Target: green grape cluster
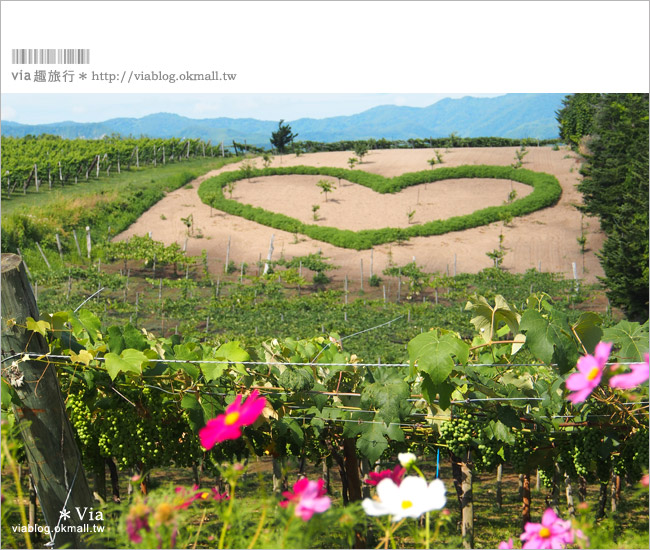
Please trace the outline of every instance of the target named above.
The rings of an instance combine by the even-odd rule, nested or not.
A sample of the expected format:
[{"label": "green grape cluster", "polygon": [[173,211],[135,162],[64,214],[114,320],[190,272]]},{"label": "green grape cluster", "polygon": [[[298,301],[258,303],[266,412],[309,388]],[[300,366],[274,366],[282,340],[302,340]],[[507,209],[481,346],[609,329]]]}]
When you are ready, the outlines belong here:
[{"label": "green grape cluster", "polygon": [[498,454],[500,444],[493,440],[484,439],[478,446],[478,455],[475,461],[475,464],[478,471],[485,472],[493,471],[501,460]]},{"label": "green grape cluster", "polygon": [[622,476],[627,474],[631,482],[635,482],[639,480],[644,471],[648,469],[649,453],[648,442],[648,430],[646,428],[635,431],[625,443],[620,453],[613,461],[613,472]]},{"label": "green grape cluster", "polygon": [[575,470],[577,475],[583,477],[588,477],[592,469],[592,464],[598,461],[598,447],[600,444],[601,436],[599,432],[594,429],[587,428],[576,433],[574,440],[574,444],[571,453]]},{"label": "green grape cluster", "polygon": [[554,470],[553,466],[546,466],[538,470],[540,479],[546,488],[552,488],[553,484],[553,470]]},{"label": "green grape cluster", "polygon": [[86,462],[91,462],[106,458],[113,458],[121,468],[140,467],[147,469],[158,466],[174,463],[180,467],[187,467],[197,462],[202,455],[202,450],[197,436],[191,428],[185,411],[181,410],[173,400],[165,400],[163,392],[156,391],[146,388],[122,389],[121,393],[136,406],[127,406],[117,397],[107,406],[97,409],[93,414],[85,401],[85,389],[69,396],[67,401],[70,418],[77,435]]},{"label": "green grape cluster", "polygon": [[69,394],[67,401],[67,406],[69,418],[75,430],[82,448],[92,445],[96,439],[93,427],[93,421],[90,409],[79,394]]},{"label": "green grape cluster", "polygon": [[103,463],[103,458],[98,447],[98,428],[92,413],[90,409],[83,398],[83,394],[79,393],[72,393],[68,395],[66,403],[69,419],[80,445],[83,461],[91,470]]},{"label": "green grape cluster", "polygon": [[534,442],[532,438],[532,434],[527,435],[520,431],[516,431],[515,434],[515,442],[510,449],[510,461],[514,469],[518,473],[528,473],[530,470],[530,459],[535,446]]},{"label": "green grape cluster", "polygon": [[462,456],[470,448],[473,437],[478,435],[476,421],[473,415],[463,411],[457,417],[453,417],[451,421],[445,422],[441,425],[440,430],[441,442],[447,445],[450,451],[457,456]]}]

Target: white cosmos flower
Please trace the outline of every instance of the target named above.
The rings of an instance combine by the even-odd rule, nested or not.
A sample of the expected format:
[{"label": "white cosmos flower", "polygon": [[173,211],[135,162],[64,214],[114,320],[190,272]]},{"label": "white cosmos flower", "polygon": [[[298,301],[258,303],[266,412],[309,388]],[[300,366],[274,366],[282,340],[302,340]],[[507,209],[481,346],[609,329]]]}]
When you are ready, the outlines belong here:
[{"label": "white cosmos flower", "polygon": [[400,486],[396,485],[392,479],[386,478],[380,481],[376,487],[377,499],[364,499],[362,503],[363,508],[367,515],[375,516],[386,515],[391,515],[394,522],[399,521],[407,517],[416,518],[427,512],[443,508],[446,502],[444,482],[437,479],[428,484],[425,479],[417,476],[408,476],[402,480]]},{"label": "white cosmos flower", "polygon": [[408,453],[398,453],[398,460],[403,468],[408,468],[416,462],[417,458],[414,453],[406,452]]}]

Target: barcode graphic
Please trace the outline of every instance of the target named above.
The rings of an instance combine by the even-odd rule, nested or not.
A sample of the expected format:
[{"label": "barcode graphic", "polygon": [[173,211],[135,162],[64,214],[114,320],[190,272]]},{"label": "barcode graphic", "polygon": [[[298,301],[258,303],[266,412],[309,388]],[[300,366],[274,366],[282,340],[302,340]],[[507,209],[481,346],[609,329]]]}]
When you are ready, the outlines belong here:
[{"label": "barcode graphic", "polygon": [[12,64],[89,64],[90,60],[90,49],[12,49]]}]

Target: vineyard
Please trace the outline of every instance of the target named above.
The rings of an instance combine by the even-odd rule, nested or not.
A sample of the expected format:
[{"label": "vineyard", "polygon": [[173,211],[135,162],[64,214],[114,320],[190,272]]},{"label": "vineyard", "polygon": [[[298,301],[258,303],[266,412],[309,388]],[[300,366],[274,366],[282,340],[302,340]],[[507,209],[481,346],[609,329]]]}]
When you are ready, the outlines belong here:
[{"label": "vineyard", "polygon": [[222,143],[219,147],[196,139],[124,139],[117,137],[106,137],[100,140],[68,140],[55,136],[27,136],[23,138],[15,138],[2,136],[2,198],[10,198],[12,193],[20,191],[24,194],[31,184],[37,193],[42,185],[47,184],[49,191],[54,186],[62,186],[88,180],[92,175],[97,178],[100,174],[121,173],[122,169],[129,170],[147,165],[155,165],[187,160],[191,157],[213,157],[226,155]]},{"label": "vineyard", "polygon": [[[648,322],[633,322],[608,304],[595,280],[594,250],[565,256],[563,274],[518,255],[496,244],[478,251],[484,264],[465,270],[471,259],[448,256],[434,265],[421,243],[485,230],[514,244],[515,232],[572,200],[574,157],[542,147],[437,152],[440,166],[422,166],[435,151],[417,150],[419,167],[410,171],[374,150],[359,167],[343,168],[352,153],[291,154],[273,159],[223,157],[221,148],[191,140],[63,140],[46,138],[3,141],[3,240],[2,331],[3,486],[2,531],[6,547],[54,546],[240,548],[519,547],[519,532],[526,547],[647,547],[648,393],[647,378]],[[437,222],[404,220],[404,228],[350,231],[242,203],[246,189],[274,177],[328,177],[337,187],[359,185],[379,193],[434,188],[436,180],[502,179],[533,187],[527,195],[510,194],[484,210]],[[250,225],[258,228],[266,245],[235,246]],[[34,306],[14,305],[18,279],[35,295]],[[42,444],[55,433],[63,462],[48,460]],[[332,220],[338,203],[325,197],[321,211]],[[59,519],[62,504],[88,512]],[[65,480],[52,494],[45,492],[52,478]],[[363,250],[360,268],[345,259]],[[593,229],[579,233],[598,243],[598,229]],[[539,169],[555,158],[562,171]],[[90,530],[55,531],[61,523]],[[51,179],[62,184],[30,194]],[[68,417],[56,416],[56,402],[62,402]],[[32,532],[11,529],[20,524],[33,526]],[[529,151],[527,168],[515,165]]]}]

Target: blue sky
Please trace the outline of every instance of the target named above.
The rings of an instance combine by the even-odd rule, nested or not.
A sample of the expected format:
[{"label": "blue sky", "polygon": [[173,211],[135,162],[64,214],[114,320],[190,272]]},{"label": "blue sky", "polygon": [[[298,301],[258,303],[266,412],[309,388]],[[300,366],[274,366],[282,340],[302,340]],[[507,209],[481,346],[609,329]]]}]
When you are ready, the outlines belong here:
[{"label": "blue sky", "polygon": [[399,105],[422,107],[430,105],[445,97],[459,98],[464,96],[493,97],[504,94],[471,93],[439,94],[362,94],[148,94],[3,94],[1,98],[1,119],[28,124],[39,124],[65,121],[96,122],[119,117],[139,117],[160,112],[169,112],[193,118],[254,118],[264,120],[294,120],[305,117],[316,118],[355,114],[379,105]]}]

